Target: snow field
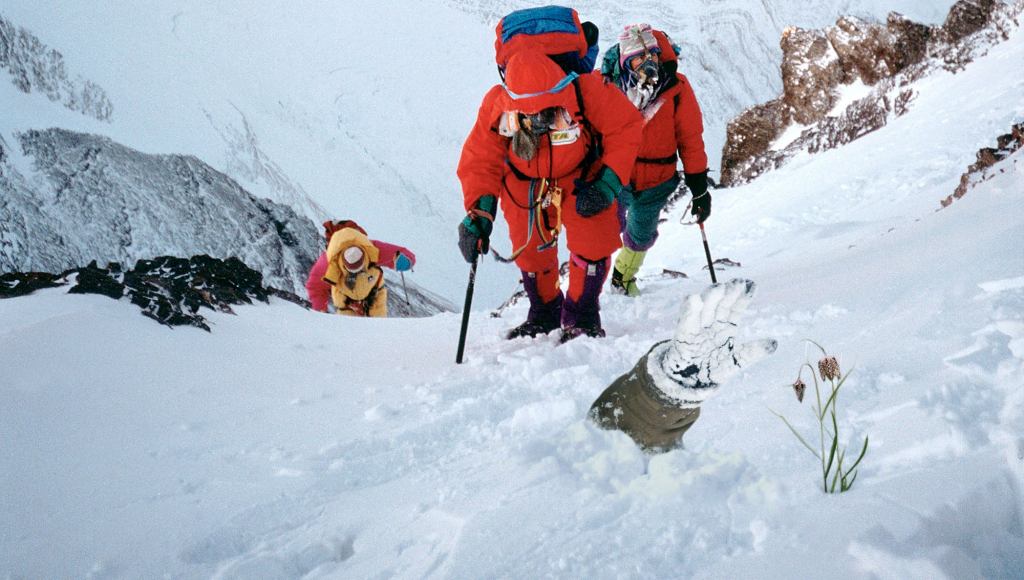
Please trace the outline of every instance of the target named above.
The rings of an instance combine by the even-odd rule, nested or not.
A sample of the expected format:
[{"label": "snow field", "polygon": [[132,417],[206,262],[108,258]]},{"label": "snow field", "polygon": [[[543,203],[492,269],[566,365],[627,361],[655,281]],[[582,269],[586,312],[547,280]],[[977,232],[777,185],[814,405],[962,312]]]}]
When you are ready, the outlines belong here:
[{"label": "snow field", "polygon": [[[760,289],[738,329],[738,341],[778,338],[779,351],[723,386],[686,437],[686,449],[647,458],[621,433],[600,431],[583,418],[592,400],[656,341],[671,336],[682,300],[708,284],[698,229],[676,226],[682,207],[672,212],[641,274],[642,297],[603,296],[606,340],[580,339],[558,347],[556,336],[508,342],[500,334],[526,316],[524,303],[497,319],[473,312],[465,365],[453,365],[460,316],[370,321],[317,315],[283,302],[237,308],[238,315],[210,314],[214,332],[159,327],[123,302],[50,290],[0,304],[0,577],[364,578],[371,577],[1016,578],[1024,568],[1024,233],[1024,152],[1011,157],[997,174],[945,209],[937,211],[980,146],[987,146],[1024,112],[1022,80],[1005,72],[1024,57],[1021,31],[964,71],[926,79],[909,114],[844,148],[797,160],[745,187],[717,192],[708,231],[714,256],[742,263],[718,276],[753,278]],[[840,397],[841,429],[852,447],[868,434],[872,442],[853,491],[838,497],[820,493],[817,462],[768,410],[784,413],[803,434],[817,428],[807,401],[798,405],[789,386],[802,362],[818,360],[803,338],[820,341],[852,374]],[[486,260],[478,276],[494,276],[509,268]],[[686,271],[687,279],[661,278],[663,267]]]}]

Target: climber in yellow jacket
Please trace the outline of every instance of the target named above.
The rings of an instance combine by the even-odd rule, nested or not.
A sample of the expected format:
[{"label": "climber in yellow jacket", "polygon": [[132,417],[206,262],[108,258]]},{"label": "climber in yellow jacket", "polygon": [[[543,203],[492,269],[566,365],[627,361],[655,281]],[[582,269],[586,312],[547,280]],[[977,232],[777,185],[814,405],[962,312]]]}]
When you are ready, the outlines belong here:
[{"label": "climber in yellow jacket", "polygon": [[380,257],[380,251],[360,228],[347,227],[333,233],[326,252],[327,268],[322,280],[331,286],[331,295],[337,314],[356,316],[387,317],[387,289],[384,285],[383,272],[378,264]]}]

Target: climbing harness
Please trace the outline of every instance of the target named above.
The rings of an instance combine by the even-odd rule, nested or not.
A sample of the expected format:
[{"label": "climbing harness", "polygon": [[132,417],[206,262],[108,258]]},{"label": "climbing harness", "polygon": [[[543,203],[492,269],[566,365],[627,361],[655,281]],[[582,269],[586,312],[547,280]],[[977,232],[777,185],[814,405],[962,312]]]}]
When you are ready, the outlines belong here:
[{"label": "climbing harness", "polygon": [[[551,180],[543,178],[531,180],[529,192],[529,207],[528,232],[526,242],[507,258],[492,249],[496,260],[503,263],[511,263],[523,253],[529,246],[535,231],[541,243],[536,247],[539,252],[556,246],[562,225],[562,211],[561,206],[563,193],[563,189]],[[554,219],[552,224],[551,208],[554,207]]]}]

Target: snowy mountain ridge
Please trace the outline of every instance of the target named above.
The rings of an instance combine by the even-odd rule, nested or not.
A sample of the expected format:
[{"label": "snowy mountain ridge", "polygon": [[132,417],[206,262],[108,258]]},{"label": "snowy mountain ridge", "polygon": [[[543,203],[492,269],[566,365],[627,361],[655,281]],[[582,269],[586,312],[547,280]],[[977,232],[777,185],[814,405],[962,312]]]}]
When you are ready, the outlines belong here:
[{"label": "snowy mountain ridge", "polygon": [[62,53],[48,47],[30,32],[21,27],[17,28],[0,13],[0,70],[5,69],[10,75],[12,84],[25,93],[40,92],[51,101],[58,102],[65,107],[103,121],[111,121],[113,106],[101,87],[94,82],[77,77],[69,78]]}]

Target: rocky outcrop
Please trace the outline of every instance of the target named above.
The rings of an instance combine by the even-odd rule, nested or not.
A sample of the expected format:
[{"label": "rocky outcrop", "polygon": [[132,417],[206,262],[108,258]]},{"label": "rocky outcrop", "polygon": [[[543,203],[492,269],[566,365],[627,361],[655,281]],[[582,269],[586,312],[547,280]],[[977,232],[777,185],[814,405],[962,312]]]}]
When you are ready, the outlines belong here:
[{"label": "rocky outcrop", "polygon": [[833,106],[836,96],[834,89],[844,79],[844,71],[839,56],[824,32],[790,28],[783,32],[781,46],[784,56],[782,66],[783,100],[788,107],[791,117],[798,123],[809,124],[823,117]]},{"label": "rocky outcrop", "polygon": [[[781,40],[783,93],[779,98],[749,109],[729,123],[722,161],[722,185],[729,186],[749,182],[766,171],[776,168],[801,150],[812,153],[840,146],[884,126],[890,119],[906,113],[912,105],[914,94],[910,83],[940,68],[956,71],[1004,38],[1009,27],[1018,25],[1015,20],[1024,9],[1024,1],[1018,0],[1010,4],[988,0],[961,0],[955,4],[942,27],[931,27],[913,22],[896,13],[890,14],[885,24],[875,23],[851,17],[841,17],[834,26],[821,31],[792,28],[786,30]],[[841,92],[854,82],[868,86],[865,94],[836,110]],[[785,133],[792,136],[784,142],[780,139]]]},{"label": "rocky outcrop", "polygon": [[955,42],[967,37],[979,31],[987,25],[997,4],[997,0],[961,0],[952,7],[942,27],[942,31],[946,36],[948,42]]},{"label": "rocky outcrop", "polygon": [[31,273],[11,273],[0,276],[0,298],[20,296],[41,288],[70,285],[69,294],[99,294],[118,300],[124,297],[142,310],[142,314],[162,324],[173,326],[189,325],[211,331],[207,320],[201,313],[201,309],[233,313],[231,306],[252,303],[256,301],[267,303],[272,295],[306,307],[309,304],[294,294],[263,285],[262,275],[235,258],[223,260],[200,254],[189,259],[164,256],[149,260],[139,260],[132,269],[127,270],[119,263],[112,263],[100,268],[95,261],[84,267],[69,270],[59,274]]},{"label": "rocky outcrop", "polygon": [[12,83],[20,90],[26,93],[38,92],[70,109],[103,121],[109,121],[113,111],[112,105],[102,88],[91,81],[77,77],[71,78],[66,70],[64,59],[60,52],[49,48],[31,33],[23,28],[17,28],[0,14],[0,69],[6,69],[10,75]]},{"label": "rocky outcrop", "polygon": [[1012,127],[1010,132],[998,137],[994,148],[983,148],[978,151],[976,157],[976,162],[968,167],[967,171],[962,175],[959,183],[953,194],[940,201],[942,208],[948,207],[956,200],[961,198],[971,189],[980,183],[989,179],[1002,169],[998,165],[1007,160],[1014,154],[1024,148],[1024,123],[1018,123]]},{"label": "rocky outcrop", "polygon": [[[208,321],[201,313],[203,309],[234,314],[232,306],[260,302],[267,303],[272,296],[291,302],[308,309],[311,305],[296,294],[264,284],[262,275],[234,257],[223,260],[204,255],[198,255],[187,259],[164,255],[150,260],[138,260],[130,270],[119,263],[110,263],[101,268],[95,261],[83,267],[70,269],[58,274],[39,272],[13,272],[0,275],[0,299],[24,296],[41,289],[71,285],[68,294],[99,294],[118,300],[124,297],[142,310],[142,314],[167,326],[190,325],[210,331]],[[389,315],[393,317],[421,317],[455,309],[446,301],[413,285],[409,288],[409,301],[393,286],[389,288]]]}]

